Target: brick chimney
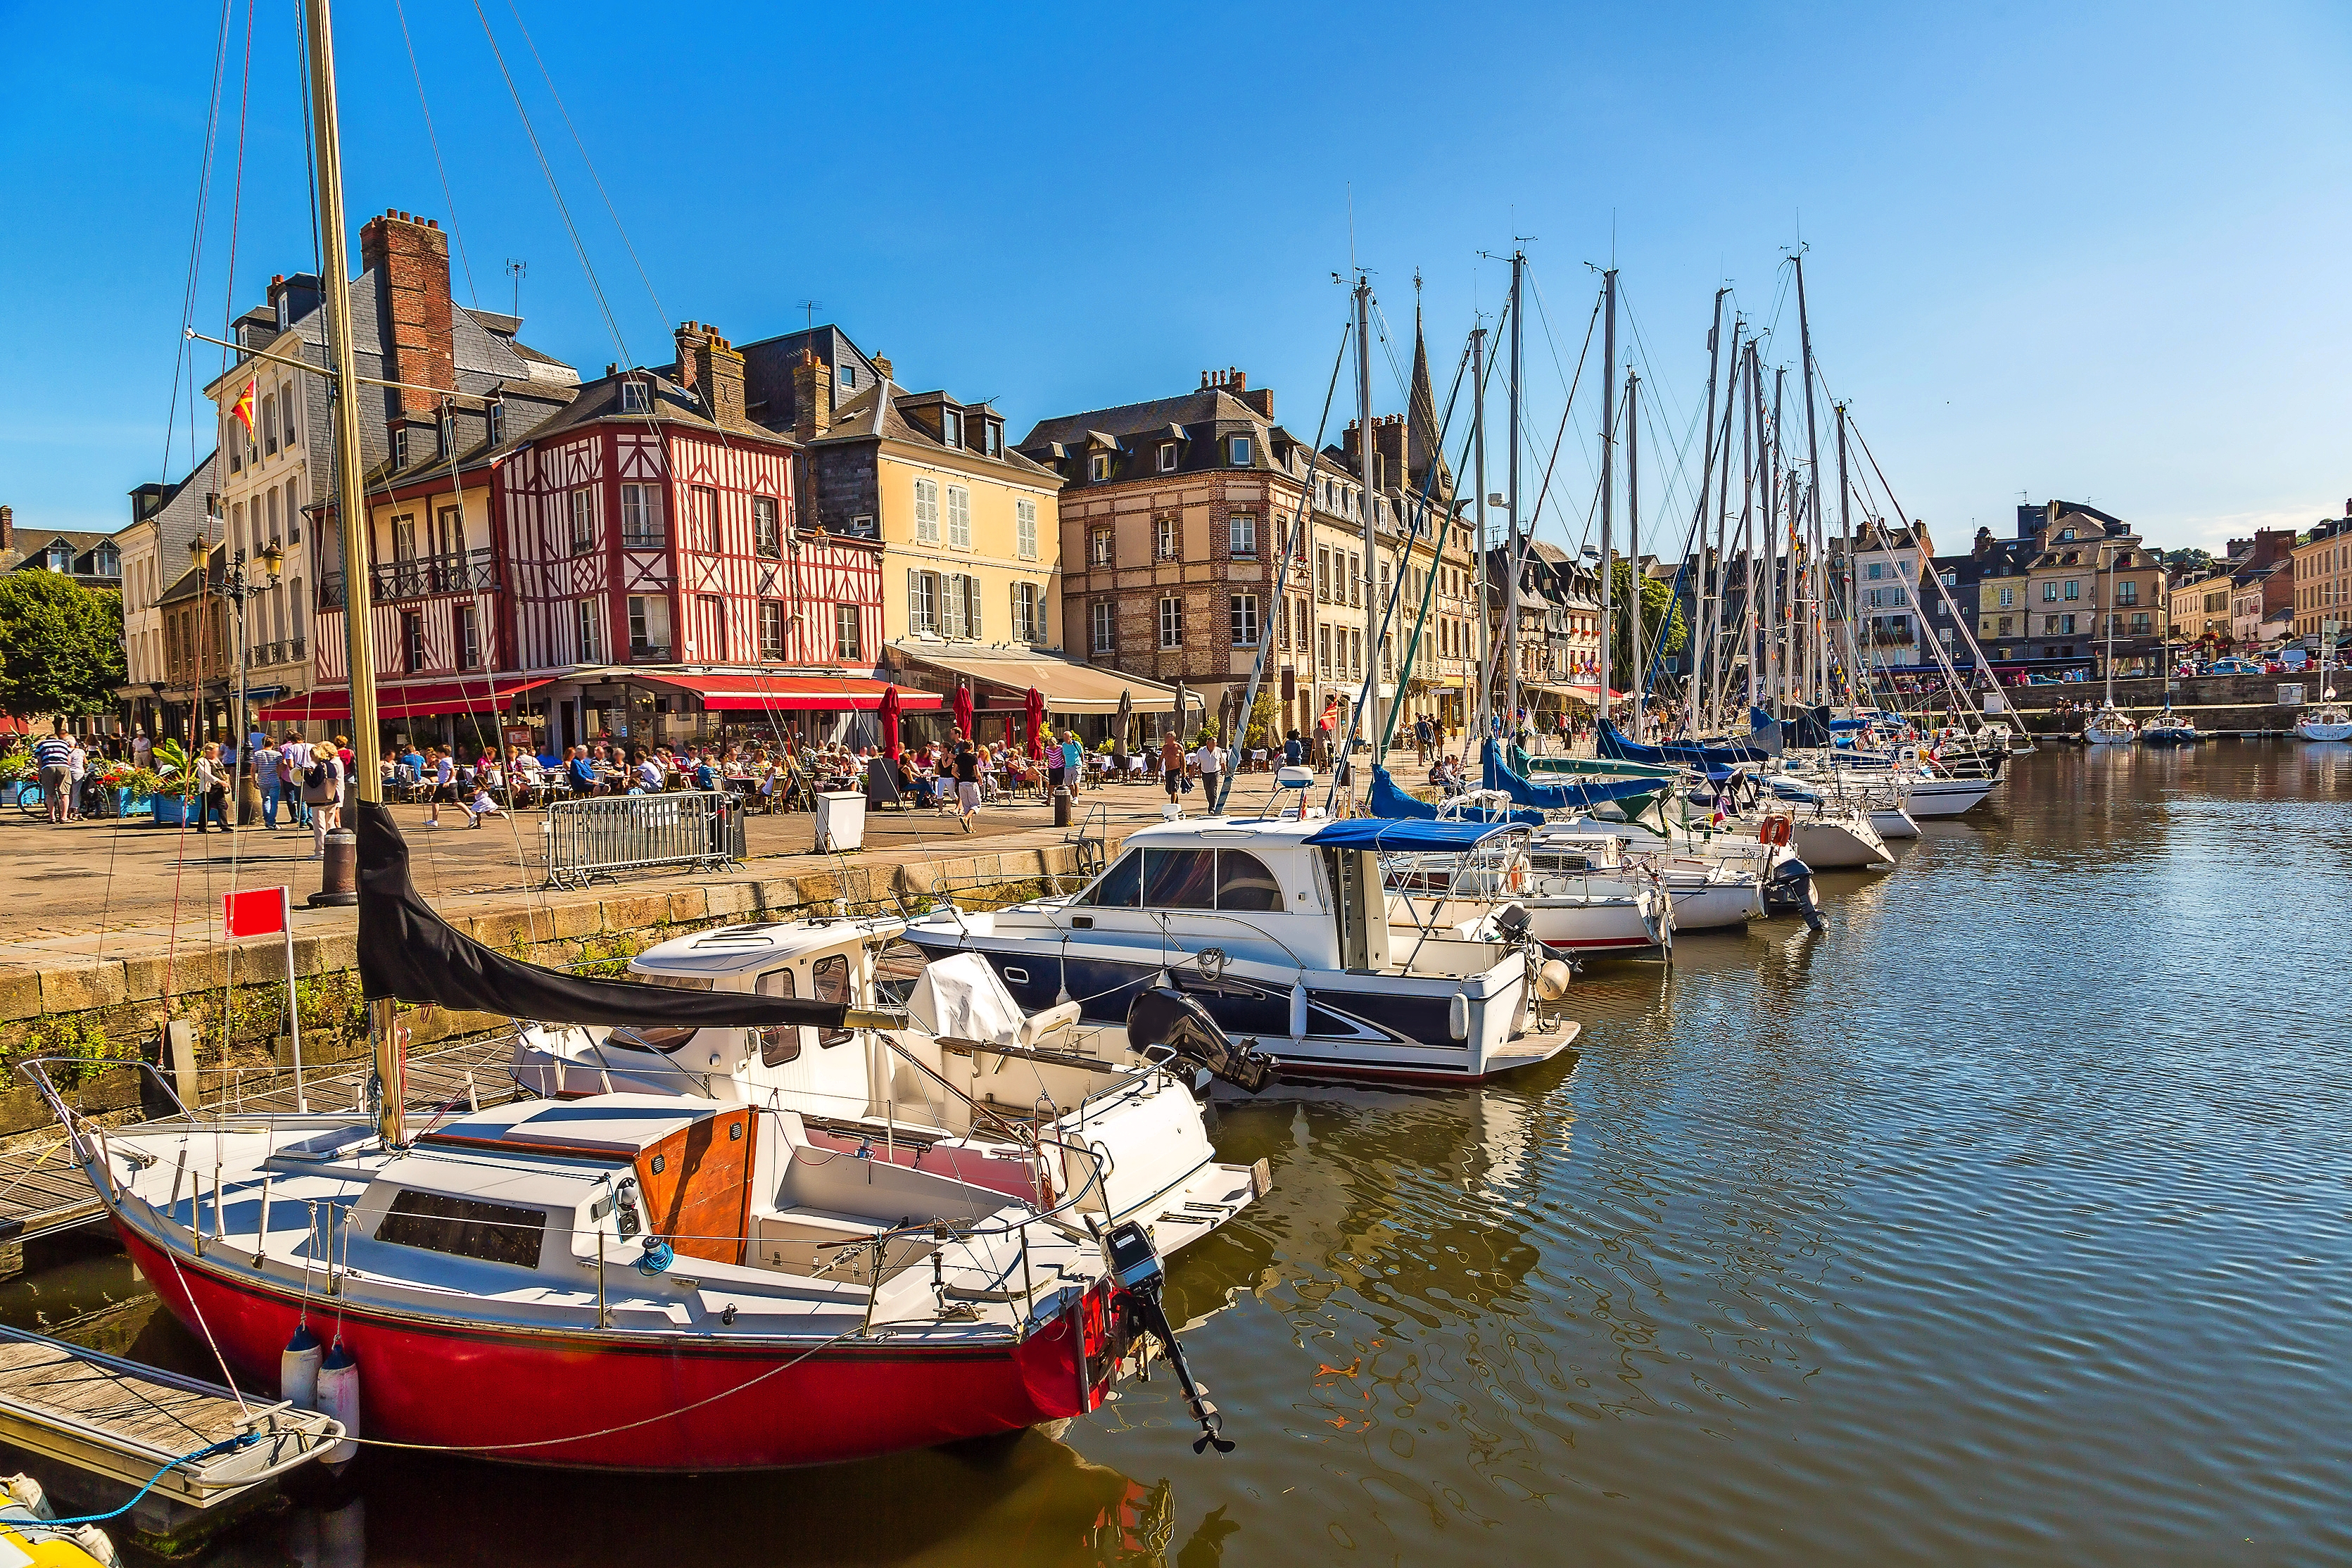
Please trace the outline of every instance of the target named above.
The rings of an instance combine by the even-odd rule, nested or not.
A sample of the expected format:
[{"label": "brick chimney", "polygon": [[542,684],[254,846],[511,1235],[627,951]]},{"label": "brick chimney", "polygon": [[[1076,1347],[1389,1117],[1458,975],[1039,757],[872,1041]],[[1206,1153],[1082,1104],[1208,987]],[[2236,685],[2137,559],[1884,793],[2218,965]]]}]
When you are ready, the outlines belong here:
[{"label": "brick chimney", "polygon": [[398,416],[411,426],[430,428],[437,426],[441,400],[430,389],[456,390],[447,235],[433,220],[389,211],[363,226],[361,235],[362,268],[379,276],[379,320],[388,349],[385,378],[409,384],[396,391]]},{"label": "brick chimney", "polygon": [[794,406],[798,414],[794,432],[796,438],[805,443],[827,432],[832,421],[832,377],[826,365],[811,349],[805,349],[793,369]]},{"label": "brick chimney", "polygon": [[694,394],[724,429],[745,429],[744,357],[706,323],[688,321],[676,331],[677,380],[682,387]]},{"label": "brick chimney", "polygon": [[893,372],[892,362],[887,358],[877,354],[870,357],[878,380],[887,384],[893,380]]},{"label": "brick chimney", "polygon": [[13,507],[0,504],[0,555],[14,549]]},{"label": "brick chimney", "polygon": [[1274,419],[1274,395],[1270,388],[1247,389],[1238,394],[1242,401],[1253,408],[1264,418],[1270,422]]}]

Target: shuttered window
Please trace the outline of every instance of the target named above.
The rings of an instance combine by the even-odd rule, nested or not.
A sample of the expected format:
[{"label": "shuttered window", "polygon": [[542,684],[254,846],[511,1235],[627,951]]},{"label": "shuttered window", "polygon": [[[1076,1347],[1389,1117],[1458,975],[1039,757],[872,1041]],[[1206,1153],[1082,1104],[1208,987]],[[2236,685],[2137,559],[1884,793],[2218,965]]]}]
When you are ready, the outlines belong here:
[{"label": "shuttered window", "polygon": [[919,478],[914,480],[915,538],[918,542],[936,543],[940,542],[940,485],[936,479]]}]

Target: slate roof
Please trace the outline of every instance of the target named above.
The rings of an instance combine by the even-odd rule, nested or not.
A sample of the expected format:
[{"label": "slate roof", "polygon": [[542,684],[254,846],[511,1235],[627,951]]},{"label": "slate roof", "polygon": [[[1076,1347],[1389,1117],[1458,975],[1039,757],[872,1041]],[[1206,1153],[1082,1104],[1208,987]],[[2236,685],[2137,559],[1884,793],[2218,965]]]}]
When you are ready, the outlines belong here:
[{"label": "slate roof", "polygon": [[[836,408],[828,429],[807,445],[814,448],[857,441],[885,439],[956,452],[960,457],[982,463],[999,464],[1027,479],[1059,479],[1059,473],[1009,445],[1000,458],[963,447],[952,447],[905,416],[901,404],[944,397],[937,392],[910,395],[894,383],[877,382]],[[957,405],[969,412],[984,405]]]}]

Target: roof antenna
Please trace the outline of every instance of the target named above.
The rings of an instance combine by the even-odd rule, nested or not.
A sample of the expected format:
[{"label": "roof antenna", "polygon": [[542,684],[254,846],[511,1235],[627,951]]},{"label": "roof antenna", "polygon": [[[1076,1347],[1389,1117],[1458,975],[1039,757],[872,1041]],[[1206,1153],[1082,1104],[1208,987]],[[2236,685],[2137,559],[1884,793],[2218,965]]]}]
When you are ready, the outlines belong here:
[{"label": "roof antenna", "polygon": [[504,265],[511,279],[513,309],[511,313],[520,319],[520,283],[527,271],[527,262],[520,258],[508,258]]},{"label": "roof antenna", "polygon": [[807,321],[807,330],[814,330],[814,310],[821,306],[822,302],[813,299],[805,299],[799,302],[806,314]]}]

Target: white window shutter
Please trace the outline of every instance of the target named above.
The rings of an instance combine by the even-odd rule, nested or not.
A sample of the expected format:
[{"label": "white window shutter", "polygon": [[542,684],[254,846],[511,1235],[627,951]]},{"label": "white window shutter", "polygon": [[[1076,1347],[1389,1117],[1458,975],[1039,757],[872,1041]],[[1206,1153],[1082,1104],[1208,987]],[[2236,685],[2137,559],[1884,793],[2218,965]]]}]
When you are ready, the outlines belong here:
[{"label": "white window shutter", "polygon": [[982,621],[979,579],[975,576],[965,576],[964,601],[970,615],[966,635],[974,640],[981,640]]}]

